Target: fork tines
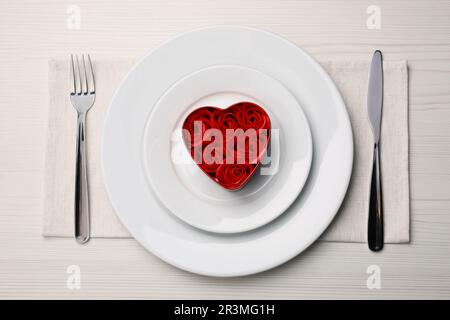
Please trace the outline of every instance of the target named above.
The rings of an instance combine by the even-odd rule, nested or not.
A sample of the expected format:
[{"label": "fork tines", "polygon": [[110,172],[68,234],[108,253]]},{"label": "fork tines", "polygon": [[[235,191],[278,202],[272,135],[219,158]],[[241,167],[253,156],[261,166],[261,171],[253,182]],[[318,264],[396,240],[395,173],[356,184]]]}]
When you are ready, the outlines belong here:
[{"label": "fork tines", "polygon": [[[71,54],[71,72],[72,88],[71,95],[80,95],[95,94],[95,83],[94,76],[91,59],[89,54],[86,55],[84,54],[81,55],[81,59],[76,55]],[[81,61],[81,67],[80,64],[80,59]]]}]

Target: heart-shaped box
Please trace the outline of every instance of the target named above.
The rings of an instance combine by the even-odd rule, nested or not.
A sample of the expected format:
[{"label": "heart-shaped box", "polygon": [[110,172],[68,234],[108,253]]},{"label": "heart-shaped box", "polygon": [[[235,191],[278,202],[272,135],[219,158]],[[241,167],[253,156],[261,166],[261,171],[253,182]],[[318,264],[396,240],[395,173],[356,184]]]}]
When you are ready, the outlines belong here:
[{"label": "heart-shaped box", "polygon": [[255,172],[266,152],[270,139],[271,122],[269,116],[263,108],[253,102],[239,102],[225,109],[209,106],[201,107],[192,111],[183,122],[183,139],[194,161],[211,179],[226,189],[233,191],[241,189],[249,180]]}]

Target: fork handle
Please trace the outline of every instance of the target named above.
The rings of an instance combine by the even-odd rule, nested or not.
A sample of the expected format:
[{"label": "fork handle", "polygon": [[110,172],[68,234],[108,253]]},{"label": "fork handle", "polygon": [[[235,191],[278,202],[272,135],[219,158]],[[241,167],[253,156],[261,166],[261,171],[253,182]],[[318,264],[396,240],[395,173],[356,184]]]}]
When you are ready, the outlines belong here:
[{"label": "fork handle", "polygon": [[371,185],[369,209],[368,230],[368,242],[369,248],[373,251],[379,251],[383,248],[384,240],[383,210],[382,201],[381,177],[380,164],[380,154],[379,145],[377,142],[374,146],[374,152],[372,176],[371,181]]},{"label": "fork handle", "polygon": [[90,214],[89,210],[88,187],[87,175],[86,152],[86,112],[82,113],[78,113],[77,128],[76,159],[76,163],[75,202],[74,206],[75,212],[75,237],[78,243],[83,244],[90,240]]}]

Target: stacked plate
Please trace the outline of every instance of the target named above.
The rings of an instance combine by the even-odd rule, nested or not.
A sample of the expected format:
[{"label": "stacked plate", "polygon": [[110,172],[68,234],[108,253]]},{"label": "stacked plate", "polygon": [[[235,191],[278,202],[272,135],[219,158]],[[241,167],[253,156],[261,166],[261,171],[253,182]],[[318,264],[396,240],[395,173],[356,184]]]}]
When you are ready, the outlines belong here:
[{"label": "stacked plate", "polygon": [[[102,155],[105,182],[112,203],[120,219],[130,232],[142,245],[165,261],[188,271],[213,276],[236,276],[260,272],[278,265],[297,255],[319,237],[334,217],[344,197],[351,174],[353,151],[351,128],[345,106],[334,84],[320,66],[297,46],[271,33],[249,28],[222,26],[192,31],[166,43],[140,61],[130,72],[113,97],[105,124]],[[200,106],[210,105],[225,108],[239,101],[250,101],[264,107],[272,122],[272,132],[269,165],[262,166],[243,189],[233,192],[224,189],[204,174],[191,158],[182,141],[180,131],[182,123],[189,113]]]}]

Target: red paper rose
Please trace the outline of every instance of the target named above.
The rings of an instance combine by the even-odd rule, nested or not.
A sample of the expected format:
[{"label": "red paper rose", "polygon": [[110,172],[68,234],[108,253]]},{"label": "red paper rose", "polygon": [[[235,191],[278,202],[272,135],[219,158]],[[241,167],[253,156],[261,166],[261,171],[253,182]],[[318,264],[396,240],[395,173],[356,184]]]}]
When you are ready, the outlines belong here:
[{"label": "red paper rose", "polygon": [[216,178],[218,183],[224,187],[230,190],[236,190],[242,187],[242,186],[247,180],[254,169],[254,166],[249,164],[223,164],[218,167],[216,174]]}]

